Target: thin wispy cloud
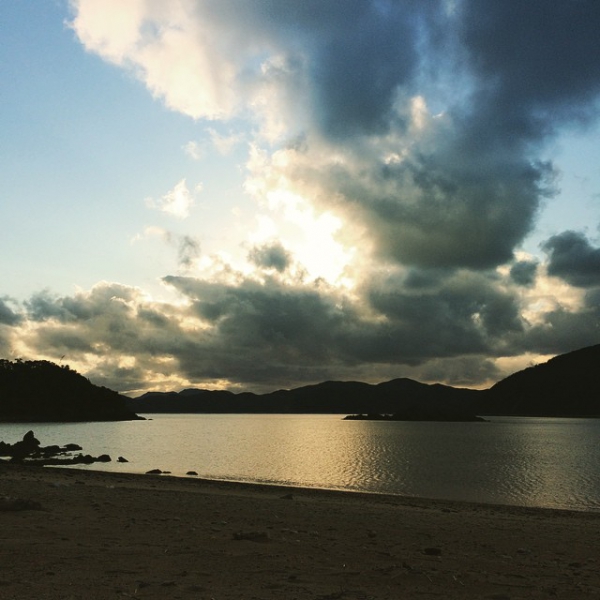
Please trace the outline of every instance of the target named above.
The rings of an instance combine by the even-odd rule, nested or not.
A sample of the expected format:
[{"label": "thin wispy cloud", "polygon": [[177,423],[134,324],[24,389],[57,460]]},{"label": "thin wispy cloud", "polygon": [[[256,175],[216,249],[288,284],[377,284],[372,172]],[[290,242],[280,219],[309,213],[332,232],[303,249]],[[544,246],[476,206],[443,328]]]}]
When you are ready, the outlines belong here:
[{"label": "thin wispy cloud", "polygon": [[159,199],[155,200],[151,198],[146,198],[146,205],[150,208],[156,209],[168,214],[179,219],[184,219],[188,217],[195,203],[195,195],[202,191],[202,185],[200,184],[195,187],[192,193],[188,188],[184,178],[174,186],[175,187]]}]

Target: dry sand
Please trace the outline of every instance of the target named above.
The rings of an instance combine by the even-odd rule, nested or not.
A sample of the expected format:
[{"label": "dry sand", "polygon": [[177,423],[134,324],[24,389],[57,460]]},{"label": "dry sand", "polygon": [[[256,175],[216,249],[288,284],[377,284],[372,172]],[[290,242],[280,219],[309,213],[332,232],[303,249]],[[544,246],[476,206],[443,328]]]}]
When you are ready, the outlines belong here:
[{"label": "dry sand", "polygon": [[447,599],[600,598],[600,514],[430,501],[396,497],[214,482],[150,475],[127,475],[79,470],[0,465],[0,498],[0,530],[0,599],[55,600],[132,598],[149,599],[401,599],[442,598]]}]

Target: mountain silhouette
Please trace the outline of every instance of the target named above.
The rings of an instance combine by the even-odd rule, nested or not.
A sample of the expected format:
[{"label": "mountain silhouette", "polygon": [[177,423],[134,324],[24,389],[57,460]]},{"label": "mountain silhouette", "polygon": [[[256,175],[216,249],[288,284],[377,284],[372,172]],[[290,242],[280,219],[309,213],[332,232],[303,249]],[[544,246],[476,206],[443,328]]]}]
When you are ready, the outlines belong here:
[{"label": "mountain silhouette", "polygon": [[359,382],[330,381],[288,390],[279,390],[265,394],[242,393],[236,394],[227,391],[189,390],[182,392],[150,392],[128,401],[128,406],[137,412],[158,413],[245,413],[316,414],[371,413],[392,413],[412,418],[418,415],[427,420],[473,420],[476,391],[439,385],[429,385],[408,379],[399,379],[375,385]]},{"label": "mountain silhouette", "polygon": [[554,357],[545,363],[528,368],[513,374],[496,384],[487,391],[481,414],[497,414],[519,416],[588,417],[600,417],[600,344]]},{"label": "mountain silhouette", "polygon": [[600,417],[600,344],[557,356],[545,363],[519,371],[497,383],[488,390],[475,390],[436,384],[425,384],[404,377],[374,385],[355,381],[331,381],[263,394],[246,392],[238,393],[222,390],[186,389],[179,392],[149,392],[136,398],[128,398],[104,387],[95,386],[86,378],[69,368],[46,361],[0,360],[0,422],[113,421],[139,419],[136,413],[226,413],[353,414],[368,418],[390,415],[400,420],[473,421],[479,416]]},{"label": "mountain silhouette", "polygon": [[600,344],[558,356],[543,364],[520,371],[499,382],[487,390],[475,390],[436,384],[429,385],[405,378],[397,379],[375,385],[352,381],[329,381],[288,390],[280,390],[265,394],[235,393],[221,390],[187,389],[181,392],[150,392],[127,401],[130,408],[138,413],[262,413],[353,414],[373,415],[392,414],[401,419],[414,420],[475,420],[476,416],[506,415],[527,416],[600,417]]},{"label": "mountain silhouette", "polygon": [[93,385],[88,379],[66,366],[60,366],[48,361],[0,360],[0,422],[67,422],[90,421],[115,421],[141,419],[127,406],[125,397],[107,388]]}]

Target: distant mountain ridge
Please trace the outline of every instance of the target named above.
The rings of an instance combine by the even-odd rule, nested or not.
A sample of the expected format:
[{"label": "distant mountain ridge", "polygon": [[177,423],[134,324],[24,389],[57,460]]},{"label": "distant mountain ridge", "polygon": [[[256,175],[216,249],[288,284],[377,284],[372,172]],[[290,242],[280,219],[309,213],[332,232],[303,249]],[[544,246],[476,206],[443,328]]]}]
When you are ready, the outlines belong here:
[{"label": "distant mountain ridge", "polygon": [[406,378],[396,379],[374,385],[355,381],[329,381],[288,390],[278,390],[267,394],[237,393],[221,390],[203,390],[187,389],[180,392],[149,392],[137,398],[128,398],[106,388],[93,385],[89,380],[69,368],[46,361],[18,361],[0,360],[0,422],[116,421],[138,419],[137,413],[228,413],[393,414],[396,418],[410,420],[473,421],[475,416],[501,415],[567,417],[600,417],[600,344],[557,356],[545,363],[522,370],[502,380],[487,390],[475,390],[436,384],[425,384]]},{"label": "distant mountain ridge", "polygon": [[436,416],[442,420],[454,418],[459,414],[464,414],[465,419],[470,418],[477,391],[455,388],[438,384],[428,385],[409,379],[397,379],[375,385],[359,382],[330,381],[289,390],[280,390],[262,395],[246,392],[236,394],[227,391],[187,390],[180,392],[150,392],[128,401],[128,406],[137,412],[176,413],[280,413],[339,414],[351,412],[403,413],[407,415],[418,412],[429,418]]},{"label": "distant mountain ridge", "polygon": [[506,378],[487,390],[475,390],[436,384],[426,384],[404,378],[373,385],[361,382],[329,381],[288,390],[280,390],[265,394],[256,394],[248,392],[236,393],[220,390],[198,390],[188,389],[181,392],[150,392],[127,401],[130,408],[138,413],[290,413],[335,414],[364,413],[397,414],[408,419],[437,420],[472,420],[473,415],[600,417],[600,344],[555,357],[547,362],[518,372]]}]

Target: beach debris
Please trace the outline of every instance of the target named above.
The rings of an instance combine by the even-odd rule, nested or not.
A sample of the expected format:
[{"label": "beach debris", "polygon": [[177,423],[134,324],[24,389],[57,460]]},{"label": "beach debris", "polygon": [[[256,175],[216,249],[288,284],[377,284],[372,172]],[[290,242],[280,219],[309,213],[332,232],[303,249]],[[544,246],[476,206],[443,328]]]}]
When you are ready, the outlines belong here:
[{"label": "beach debris", "polygon": [[[56,465],[91,464],[95,462],[111,462],[110,456],[105,454],[97,457],[82,454],[70,455],[74,452],[82,450],[80,445],[72,443],[61,446],[57,445],[41,446],[40,442],[35,436],[33,431],[27,431],[22,440],[11,444],[0,440],[0,457],[7,457],[8,462],[37,466]],[[0,459],[3,463],[7,460]]]},{"label": "beach debris", "polygon": [[240,531],[233,534],[233,539],[237,541],[245,540],[260,543],[269,542],[270,538],[267,532],[251,531],[247,532]]},{"label": "beach debris", "polygon": [[26,499],[9,497],[0,497],[0,511],[14,511],[37,510],[42,510],[42,506],[39,502]]}]

